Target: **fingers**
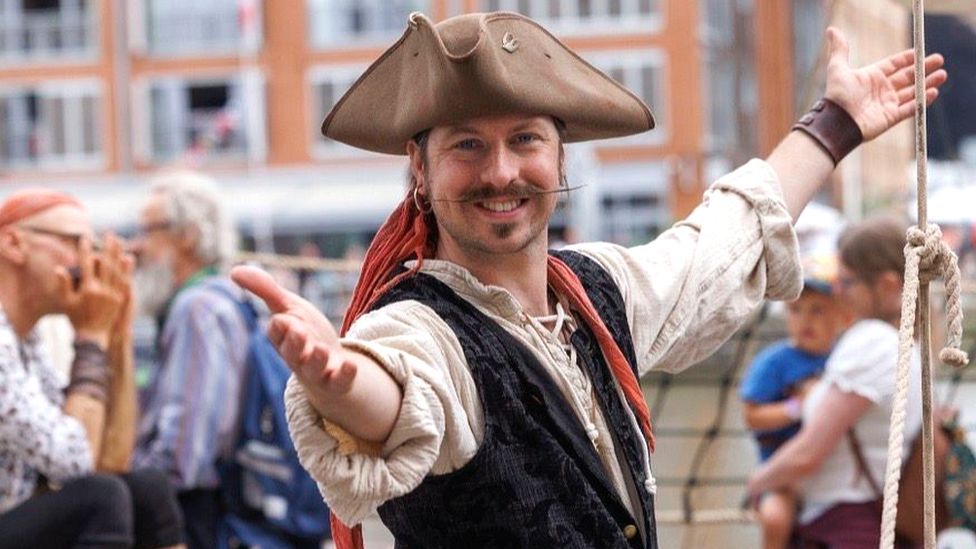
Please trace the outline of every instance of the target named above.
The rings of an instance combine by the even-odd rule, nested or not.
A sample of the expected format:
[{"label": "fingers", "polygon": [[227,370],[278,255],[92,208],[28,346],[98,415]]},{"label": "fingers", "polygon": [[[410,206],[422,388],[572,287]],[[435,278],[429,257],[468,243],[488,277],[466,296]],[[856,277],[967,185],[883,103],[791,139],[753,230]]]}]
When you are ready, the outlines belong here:
[{"label": "fingers", "polygon": [[79,246],[79,265],[82,284],[93,279],[95,273],[95,269],[92,254],[92,244],[91,239],[86,236],[81,238]]},{"label": "fingers", "polygon": [[258,268],[249,266],[237,266],[230,271],[230,278],[241,287],[255,294],[266,303],[272,313],[281,313],[287,310],[291,302],[291,294],[277,284],[268,273]]},{"label": "fingers", "polygon": [[[916,108],[916,104],[913,96],[910,100],[900,104],[896,112],[896,123],[911,117],[914,116]],[[931,88],[926,90],[926,105],[931,105],[938,96],[938,88]]]},{"label": "fingers", "polygon": [[[914,85],[915,73],[914,65],[910,63],[909,65],[902,68],[888,76],[892,85],[897,89]],[[944,64],[944,58],[938,54],[933,54],[926,58],[924,69],[925,74],[931,75],[939,71]]]},{"label": "fingers", "polygon": [[75,298],[76,291],[75,291],[73,278],[68,270],[62,266],[57,266],[55,269],[55,274],[58,279],[58,287],[59,295],[63,303],[68,304],[72,302]]},{"label": "fingers", "polygon": [[[945,70],[940,69],[926,76],[925,83],[925,88],[930,89],[939,87],[947,81],[948,75]],[[899,105],[906,102],[914,100],[915,94],[915,87],[912,85],[907,85],[897,90],[897,96]],[[914,81],[914,74],[912,78]]]},{"label": "fingers", "polygon": [[849,45],[845,37],[836,27],[828,27],[826,32],[827,36],[829,51],[829,63],[833,64],[838,63],[849,64]]},{"label": "fingers", "polygon": [[336,394],[348,391],[355,377],[357,369],[355,365],[347,359],[347,354],[339,349],[322,342],[316,342],[309,332],[308,325],[303,320],[288,314],[276,314],[271,319],[268,332],[269,338],[287,364],[303,383],[313,388],[324,389]]}]

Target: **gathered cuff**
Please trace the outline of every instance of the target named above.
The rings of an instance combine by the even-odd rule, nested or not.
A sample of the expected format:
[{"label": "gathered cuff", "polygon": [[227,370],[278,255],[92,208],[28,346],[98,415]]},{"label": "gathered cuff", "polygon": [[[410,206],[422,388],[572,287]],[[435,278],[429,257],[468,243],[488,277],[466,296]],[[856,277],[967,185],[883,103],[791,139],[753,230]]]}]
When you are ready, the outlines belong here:
[{"label": "gathered cuff", "polygon": [[359,440],[335,424],[325,421],[306,398],[303,385],[292,375],[284,392],[289,428],[301,464],[317,482],[320,492],[330,508],[341,521],[350,526],[358,524],[385,502],[410,492],[421,483],[432,467],[438,455],[443,436],[444,414],[440,403],[430,386],[412,374],[408,364],[396,353],[364,341],[342,340],[345,348],[366,354],[374,359],[402,386],[403,394],[399,415],[386,442],[382,444]]}]

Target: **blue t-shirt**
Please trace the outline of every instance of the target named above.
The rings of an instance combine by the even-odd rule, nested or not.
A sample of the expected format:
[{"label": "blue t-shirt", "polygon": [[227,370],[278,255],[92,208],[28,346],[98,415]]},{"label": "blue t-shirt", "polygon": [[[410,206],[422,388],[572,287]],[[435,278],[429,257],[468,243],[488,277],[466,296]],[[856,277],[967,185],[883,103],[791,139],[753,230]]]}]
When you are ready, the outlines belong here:
[{"label": "blue t-shirt", "polygon": [[[821,374],[829,354],[814,355],[795,348],[786,339],[766,347],[756,356],[742,381],[739,394],[742,400],[755,404],[766,404],[782,401],[789,398],[795,386],[809,378]],[[760,456],[761,461],[765,461],[780,445],[796,433],[800,427],[800,422],[773,431],[756,431],[755,435],[759,444]]]}]

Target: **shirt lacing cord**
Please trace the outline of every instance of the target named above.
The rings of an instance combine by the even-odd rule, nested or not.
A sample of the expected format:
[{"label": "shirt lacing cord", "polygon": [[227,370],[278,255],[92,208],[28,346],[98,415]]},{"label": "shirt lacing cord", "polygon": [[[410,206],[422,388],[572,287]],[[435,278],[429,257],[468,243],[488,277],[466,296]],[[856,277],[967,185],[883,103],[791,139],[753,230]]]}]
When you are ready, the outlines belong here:
[{"label": "shirt lacing cord", "polygon": [[[589,379],[578,366],[578,358],[576,348],[569,342],[572,334],[576,329],[575,320],[572,316],[567,314],[561,302],[557,301],[555,306],[556,314],[529,318],[532,324],[544,331],[548,337],[558,342],[559,346],[569,359],[565,362],[557,361],[560,366],[560,370],[570,382],[571,386],[570,395],[578,409],[585,411],[586,417],[581,418],[587,435],[595,448],[599,448],[599,432],[593,418],[596,412],[594,403],[592,386]],[[539,345],[546,345],[536,330],[528,330]],[[554,327],[548,329],[549,324]]]}]

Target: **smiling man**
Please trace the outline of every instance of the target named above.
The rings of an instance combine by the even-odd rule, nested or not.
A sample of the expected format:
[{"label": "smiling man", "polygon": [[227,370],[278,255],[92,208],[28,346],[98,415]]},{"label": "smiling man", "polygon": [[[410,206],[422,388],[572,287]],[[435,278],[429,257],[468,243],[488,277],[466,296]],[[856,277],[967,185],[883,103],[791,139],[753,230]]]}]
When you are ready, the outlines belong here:
[{"label": "smiling man", "polygon": [[[375,236],[340,335],[312,305],[277,286],[263,271],[244,267],[231,272],[235,281],[262,297],[274,313],[268,333],[295,373],[286,394],[291,431],[303,463],[317,480],[335,516],[333,532],[338,548],[362,546],[358,531],[347,531],[376,509],[402,547],[657,547],[650,417],[637,378],[652,369],[676,372],[704,357],[726,340],[765,298],[790,299],[802,288],[792,221],[846,153],[912,114],[911,52],[903,52],[857,71],[848,65],[846,41],[833,30],[826,99],[798,124],[766,161],[754,160],[713,184],[701,205],[687,218],[648,244],[631,248],[592,242],[553,252],[548,249],[547,226],[563,183],[563,143],[643,133],[655,125],[650,110],[634,95],[586,63],[535,22],[514,13],[461,15],[435,25],[420,13],[411,15],[406,33],[365,72],[322,123],[327,137],[375,152],[409,155],[411,179],[407,196]],[[946,77],[937,55],[928,60],[927,100]]]}]

